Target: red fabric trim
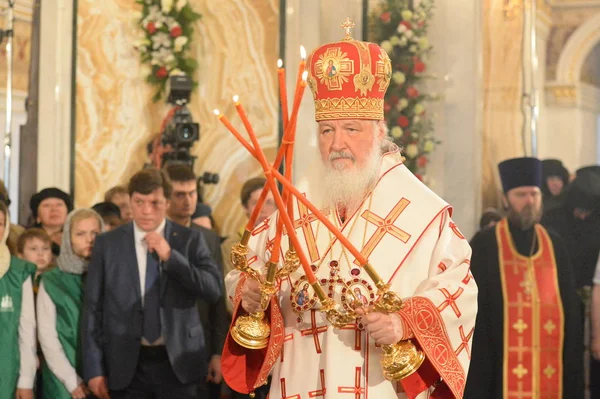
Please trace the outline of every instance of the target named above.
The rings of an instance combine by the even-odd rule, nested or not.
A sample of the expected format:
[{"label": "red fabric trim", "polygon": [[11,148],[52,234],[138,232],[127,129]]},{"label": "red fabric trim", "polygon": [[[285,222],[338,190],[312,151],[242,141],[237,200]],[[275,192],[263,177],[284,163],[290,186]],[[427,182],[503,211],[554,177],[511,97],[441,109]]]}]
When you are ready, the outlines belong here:
[{"label": "red fabric trim", "polygon": [[418,296],[407,299],[399,313],[410,326],[415,336],[415,340],[425,353],[427,360],[416,373],[401,382],[410,398],[414,398],[415,390],[425,386],[425,388],[433,385],[437,379],[442,378],[442,383],[447,385],[452,394],[449,398],[462,398],[466,379],[464,371],[450,343],[443,320],[433,302],[427,298]]},{"label": "red fabric trim", "polygon": [[[236,343],[229,332],[225,342],[222,354],[222,374],[229,387],[238,392],[248,394],[265,383],[271,369],[281,354],[284,337],[284,330],[283,317],[276,298],[272,298],[270,303],[264,315],[270,323],[271,329],[271,334],[268,346],[260,350],[249,350]],[[234,304],[234,309],[231,327],[239,317],[247,314],[241,306],[241,289],[248,276],[242,273],[236,290]]]}]

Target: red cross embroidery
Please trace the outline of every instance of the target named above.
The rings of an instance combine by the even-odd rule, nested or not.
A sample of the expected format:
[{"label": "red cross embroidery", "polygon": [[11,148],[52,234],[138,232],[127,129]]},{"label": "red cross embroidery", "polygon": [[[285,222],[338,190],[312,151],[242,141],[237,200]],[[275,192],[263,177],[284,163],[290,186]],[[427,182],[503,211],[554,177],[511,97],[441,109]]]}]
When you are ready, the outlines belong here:
[{"label": "red cross embroidery", "polygon": [[338,329],[343,330],[354,330],[355,332],[355,338],[354,349],[358,351],[360,351],[362,347],[362,330],[359,329],[357,323],[353,323],[355,324],[349,324],[341,328]]},{"label": "red cross embroidery", "polygon": [[311,391],[309,392],[309,396],[310,398],[321,397],[325,397],[326,391],[325,382],[324,369],[321,369],[320,372],[321,389],[315,391]]},{"label": "red cross embroidery", "polygon": [[[410,201],[404,198],[402,198],[384,219],[368,210],[364,211],[361,216],[363,218],[367,221],[377,226],[377,228],[375,232],[362,249],[361,253],[367,258],[368,258],[376,247],[387,233],[391,234],[403,243],[407,243],[411,237],[411,235],[395,226],[394,223],[410,203]],[[358,263],[355,259],[355,263],[358,264]]]},{"label": "red cross embroidery", "polygon": [[447,266],[442,262],[441,261],[438,265],[438,270],[439,268],[441,272],[443,272],[447,270]]},{"label": "red cross embroidery", "polygon": [[449,306],[450,306],[455,313],[457,318],[461,318],[461,314],[460,310],[456,304],[456,301],[464,291],[463,287],[459,287],[455,293],[451,295],[448,290],[444,288],[440,289],[446,299],[438,308],[438,310],[440,313]]},{"label": "red cross embroidery", "polygon": [[461,239],[465,239],[465,237],[460,231],[455,223],[451,221],[449,224],[450,229],[451,228],[455,235]]},{"label": "red cross embroidery", "polygon": [[299,214],[299,218],[294,221],[294,228],[296,229],[301,228],[305,239],[310,257],[312,263],[319,259],[319,255],[315,235],[311,225],[312,222],[319,219],[313,214],[311,212],[310,214],[308,208],[297,199]]},{"label": "red cross embroidery", "polygon": [[462,342],[455,352],[456,356],[458,356],[465,349],[470,360],[471,358],[471,352],[469,346],[469,342],[474,332],[474,327],[467,336],[465,336],[464,331],[464,326],[461,325],[459,328],[459,331]]},{"label": "red cross embroidery", "polygon": [[254,236],[259,234],[269,229],[269,223],[270,219],[265,219],[261,224],[260,226],[253,230],[252,235]]},{"label": "red cross embroidery", "polygon": [[281,399],[301,399],[300,395],[298,394],[291,396],[287,396],[286,387],[285,378],[281,378],[280,380],[281,390],[281,395],[282,395]]},{"label": "red cross embroidery", "polygon": [[465,285],[468,284],[473,277],[472,272],[471,274],[470,265],[467,271],[467,272],[467,273],[465,277],[462,281]]},{"label": "red cross embroidery", "polygon": [[281,353],[281,362],[285,361],[284,360],[285,345],[285,342],[291,341],[293,338],[293,333],[291,334],[285,335],[283,341]]},{"label": "red cross embroidery", "polygon": [[355,394],[355,399],[360,399],[360,395],[364,393],[365,389],[361,386],[361,367],[356,367],[355,372],[355,385],[352,387],[338,387],[338,393],[351,393]]},{"label": "red cross embroidery", "polygon": [[301,336],[307,336],[312,335],[314,340],[316,352],[319,354],[322,353],[322,350],[319,339],[318,334],[326,332],[329,327],[326,325],[319,327],[316,325],[315,310],[311,310],[311,327],[307,329],[301,331]]}]

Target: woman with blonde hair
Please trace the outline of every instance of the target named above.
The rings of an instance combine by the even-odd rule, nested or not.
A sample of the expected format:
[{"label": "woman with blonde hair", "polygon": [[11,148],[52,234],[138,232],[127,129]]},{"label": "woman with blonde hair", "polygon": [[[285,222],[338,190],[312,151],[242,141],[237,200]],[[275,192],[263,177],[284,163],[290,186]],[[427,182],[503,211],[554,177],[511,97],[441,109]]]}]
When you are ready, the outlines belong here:
[{"label": "woman with blonde hair", "polygon": [[64,226],[61,250],[57,262],[58,267],[42,275],[37,301],[38,312],[39,340],[46,361],[42,369],[42,389],[44,398],[63,399],[85,399],[90,393],[81,377],[80,317],[83,304],[84,281],[95,238],[103,230],[103,222],[101,217],[91,209],[80,209],[70,213]]}]

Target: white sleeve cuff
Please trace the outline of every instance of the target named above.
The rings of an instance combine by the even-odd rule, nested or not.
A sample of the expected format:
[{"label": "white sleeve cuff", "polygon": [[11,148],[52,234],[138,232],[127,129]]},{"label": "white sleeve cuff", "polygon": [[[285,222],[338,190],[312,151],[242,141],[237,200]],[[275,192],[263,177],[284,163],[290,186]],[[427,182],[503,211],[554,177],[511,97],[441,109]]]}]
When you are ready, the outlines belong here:
[{"label": "white sleeve cuff", "polygon": [[75,375],[71,376],[66,380],[64,381],[64,385],[68,392],[70,393],[74,391],[83,381],[79,376],[75,374]]},{"label": "white sleeve cuff", "polygon": [[22,389],[33,389],[35,381],[35,378],[31,378],[26,376],[20,376],[18,380],[17,387],[17,388]]}]

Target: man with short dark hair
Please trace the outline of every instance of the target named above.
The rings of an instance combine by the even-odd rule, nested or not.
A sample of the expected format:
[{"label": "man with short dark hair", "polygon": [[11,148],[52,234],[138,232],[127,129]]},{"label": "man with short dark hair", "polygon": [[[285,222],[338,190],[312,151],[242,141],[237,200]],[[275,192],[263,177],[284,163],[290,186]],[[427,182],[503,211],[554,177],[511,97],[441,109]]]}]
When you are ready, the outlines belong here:
[{"label": "man with short dark hair", "polygon": [[[221,270],[223,262],[220,245],[220,237],[213,231],[192,222],[192,216],[196,209],[198,198],[196,187],[196,177],[191,168],[186,165],[168,165],[165,169],[171,181],[173,189],[167,212],[168,218],[178,224],[199,231],[205,239],[210,250],[211,256]],[[198,308],[201,320],[205,330],[205,337],[209,364],[208,369],[207,381],[209,385],[210,394],[205,391],[200,391],[200,397],[205,398],[209,397],[220,398],[220,388],[222,380],[221,367],[221,354],[225,338],[228,331],[230,320],[227,312],[224,294],[214,306],[210,306],[204,301],[198,301]]]},{"label": "man with short dark hair", "polygon": [[500,163],[499,169],[504,191],[504,202],[508,215],[494,227],[482,230],[471,241],[472,250],[471,269],[479,288],[477,316],[473,338],[472,357],[464,395],[464,399],[504,399],[521,397],[535,399],[560,399],[583,398],[583,356],[581,304],[576,292],[574,277],[567,251],[560,237],[539,224],[542,213],[542,164],[537,158],[515,158]]},{"label": "man with short dark hair", "polygon": [[157,169],[145,169],[134,175],[129,184],[133,221],[98,237],[93,250],[87,279],[83,320],[84,377],[94,395],[102,399],[111,398],[197,398],[198,380],[208,372],[205,351],[204,330],[199,318],[196,303],[198,297],[212,304],[222,295],[222,275],[211,258],[205,240],[199,232],[178,225],[165,219],[172,189],[169,179]]}]

